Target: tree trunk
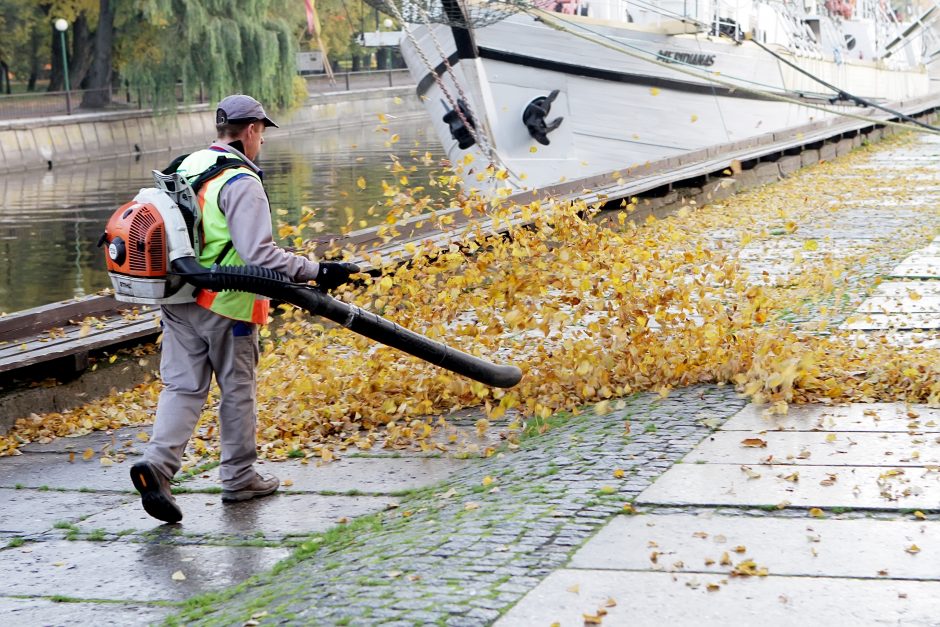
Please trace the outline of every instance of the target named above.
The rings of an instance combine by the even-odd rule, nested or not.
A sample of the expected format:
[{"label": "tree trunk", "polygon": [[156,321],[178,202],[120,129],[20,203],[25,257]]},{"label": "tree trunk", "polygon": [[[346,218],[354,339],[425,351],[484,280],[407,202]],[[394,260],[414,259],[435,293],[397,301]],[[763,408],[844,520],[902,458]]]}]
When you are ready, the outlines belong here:
[{"label": "tree trunk", "polygon": [[0,90],[7,94],[11,94],[10,78],[9,73],[9,68],[8,64],[4,60],[0,60],[0,82]]},{"label": "tree trunk", "polygon": [[87,19],[85,14],[80,14],[70,28],[72,35],[71,48],[68,59],[71,88],[80,89],[87,76],[93,60],[94,40],[94,35],[89,31]]},{"label": "tree trunk", "polygon": [[52,59],[49,85],[47,91],[51,92],[64,90],[63,58],[62,55],[62,41],[60,32],[56,30],[53,24],[49,24],[49,28],[51,32],[51,43]]},{"label": "tree trunk", "polygon": [[95,35],[94,56],[89,75],[88,89],[84,94],[81,107],[94,108],[102,108],[111,103],[112,53],[114,34],[114,11],[113,0],[100,0],[100,9],[98,27]]}]

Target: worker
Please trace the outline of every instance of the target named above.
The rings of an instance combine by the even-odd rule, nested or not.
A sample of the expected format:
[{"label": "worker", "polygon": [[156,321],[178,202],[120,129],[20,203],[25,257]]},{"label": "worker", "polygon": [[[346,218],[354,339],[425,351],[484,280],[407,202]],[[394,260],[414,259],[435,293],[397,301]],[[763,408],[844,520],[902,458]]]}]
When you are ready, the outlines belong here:
[{"label": "worker", "polygon": [[[213,373],[220,389],[219,415],[221,448],[220,477],[224,504],[270,495],[280,487],[278,478],[256,472],[256,370],[259,358],[259,327],[268,321],[269,300],[246,292],[197,290],[194,302],[162,306],[163,339],[160,369],[164,387],[159,398],[152,436],[141,461],[131,467],[131,477],[146,513],[169,524],[179,522],[183,515],[170,490],[170,480],[180,469],[183,452],[197,424],[208,393]],[[175,170],[191,182],[203,176],[198,199],[202,211],[200,264],[233,266],[256,265],[278,271],[298,282],[315,281],[320,289],[331,290],[345,283],[360,269],[352,263],[314,261],[278,247],[273,240],[270,205],[263,186],[262,172],[255,163],[260,152],[266,127],[277,127],[256,99],[239,93],[220,100],[215,113],[217,139],[209,147],[184,157]]]}]

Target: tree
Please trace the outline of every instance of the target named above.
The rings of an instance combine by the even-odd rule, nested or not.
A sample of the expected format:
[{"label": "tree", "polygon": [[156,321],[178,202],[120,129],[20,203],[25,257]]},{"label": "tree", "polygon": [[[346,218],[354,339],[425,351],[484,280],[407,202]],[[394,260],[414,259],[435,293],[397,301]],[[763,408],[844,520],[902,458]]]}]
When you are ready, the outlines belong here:
[{"label": "tree", "polygon": [[80,87],[90,67],[93,53],[93,33],[91,28],[97,21],[98,0],[54,0],[36,3],[39,12],[32,28],[44,31],[48,34],[52,60],[48,91],[61,91],[65,85],[63,69],[62,46],[62,36],[53,26],[55,20],[62,18],[69,22],[69,28],[65,35],[66,42],[71,42],[68,52],[69,78],[70,85],[74,88]]},{"label": "tree", "polygon": [[[13,75],[21,78],[28,77],[30,89],[34,88],[39,69],[48,57],[49,52],[47,35],[48,31],[43,22],[45,14],[40,6],[33,0],[0,0],[0,59]],[[38,28],[42,24],[43,28]]]},{"label": "tree", "polygon": [[359,69],[361,61],[366,54],[366,49],[359,44],[358,38],[364,30],[378,30],[378,25],[386,16],[361,0],[320,0],[317,4],[322,24],[322,37],[332,59],[351,58],[355,69]]},{"label": "tree", "polygon": [[184,98],[189,97],[204,83],[211,99],[219,99],[228,93],[241,92],[249,93],[272,108],[287,107],[292,101],[292,80],[295,74],[295,38],[291,24],[299,24],[301,19],[286,0],[239,0],[236,4],[226,0],[142,0],[134,3],[136,14],[122,33],[118,47],[118,68],[129,83],[157,108],[168,108],[175,105],[177,83],[181,85]]}]

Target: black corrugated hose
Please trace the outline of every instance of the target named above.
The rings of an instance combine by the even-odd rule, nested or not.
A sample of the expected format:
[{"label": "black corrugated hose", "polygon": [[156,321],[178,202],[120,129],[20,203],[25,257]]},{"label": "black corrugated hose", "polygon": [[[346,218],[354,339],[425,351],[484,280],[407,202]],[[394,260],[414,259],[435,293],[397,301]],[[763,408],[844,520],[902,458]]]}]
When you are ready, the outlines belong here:
[{"label": "black corrugated hose", "polygon": [[522,372],[518,367],[511,365],[497,365],[455,349],[404,328],[380,316],[336,299],[311,285],[292,282],[284,274],[258,266],[222,266],[204,267],[193,257],[184,257],[172,261],[172,271],[197,287],[218,291],[244,291],[291,303],[306,310],[309,314],[322,316],[352,331],[388,346],[395,348],[440,367],[494,387],[507,388],[514,386],[521,380]]}]

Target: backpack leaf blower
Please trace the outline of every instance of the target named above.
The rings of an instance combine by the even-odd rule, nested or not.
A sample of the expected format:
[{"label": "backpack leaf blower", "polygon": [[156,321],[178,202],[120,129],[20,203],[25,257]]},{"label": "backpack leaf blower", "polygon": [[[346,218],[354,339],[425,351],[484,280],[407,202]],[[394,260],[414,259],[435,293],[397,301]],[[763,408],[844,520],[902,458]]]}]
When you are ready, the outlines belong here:
[{"label": "backpack leaf blower", "polygon": [[196,290],[204,288],[216,291],[244,291],[291,303],[314,315],[322,316],[352,331],[456,373],[494,387],[508,388],[517,384],[522,376],[521,369],[512,365],[498,365],[447,346],[358,307],[338,300],[312,285],[294,282],[280,272],[258,266],[202,266],[198,259],[201,214],[196,194],[201,185],[233,161],[220,159],[219,163],[192,182],[174,172],[153,171],[156,188],[142,188],[134,200],[122,206],[112,215],[98,245],[106,244],[105,257],[116,300],[125,302],[159,305],[193,302]]}]

